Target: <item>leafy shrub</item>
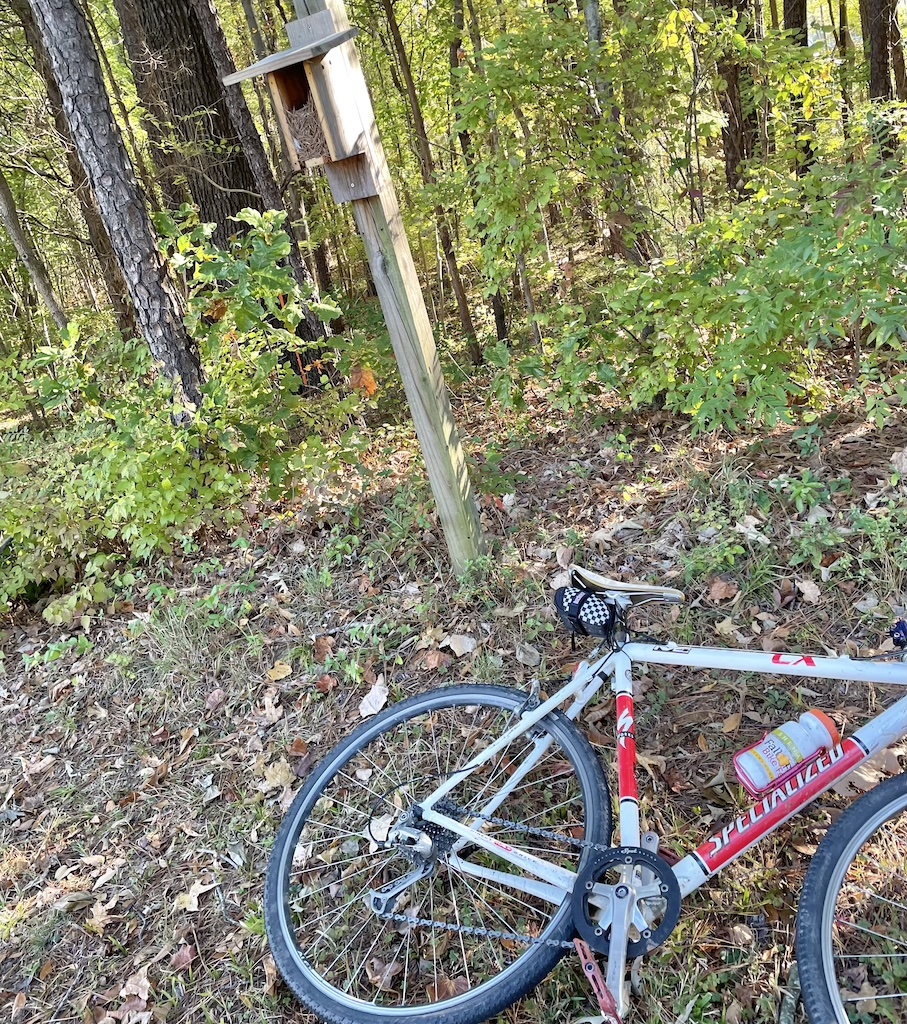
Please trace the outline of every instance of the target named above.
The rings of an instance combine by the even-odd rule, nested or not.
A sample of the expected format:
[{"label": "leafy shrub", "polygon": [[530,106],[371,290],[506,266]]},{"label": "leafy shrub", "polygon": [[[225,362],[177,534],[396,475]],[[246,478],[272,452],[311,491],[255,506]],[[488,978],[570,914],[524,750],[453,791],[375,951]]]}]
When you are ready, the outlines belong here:
[{"label": "leafy shrub", "polygon": [[907,231],[903,177],[897,168],[879,165],[836,169],[818,168],[799,180],[766,172],[749,199],[689,229],[680,246],[683,256],[661,258],[645,266],[624,265],[603,291],[604,314],[597,319],[566,307],[548,317],[544,349],[521,358],[501,345],[488,356],[499,371],[494,393],[504,402],[518,402],[528,379],[543,378],[562,406],[589,404],[603,387],[614,387],[633,407],[660,401],[669,411],[689,415],[700,429],[789,422],[797,411],[823,407],[842,381],[850,381],[877,422],[888,414],[887,397],[907,394],[900,368],[907,331],[907,272],[902,243]]},{"label": "leafy shrub", "polygon": [[[279,360],[284,352],[303,349],[293,330],[301,317],[303,296],[280,261],[286,256],[289,244],[278,214],[242,213],[249,230],[225,253],[210,245],[212,226],[198,224],[185,209],[182,226],[171,218],[164,223],[170,256],[183,278],[188,296],[187,326],[199,344],[206,376],[202,406],[186,426],[175,426],[172,386],[154,373],[146,346],[98,335],[84,340],[72,325],[58,346],[43,347],[19,368],[27,397],[55,417],[55,434],[34,439],[22,430],[0,446],[0,536],[13,542],[0,557],[0,612],[18,598],[70,589],[66,599],[52,604],[45,615],[66,622],[93,602],[110,598],[106,581],[118,562],[167,554],[203,529],[222,529],[241,518],[240,503],[254,481],[264,476],[275,494],[288,487],[299,474],[325,468],[334,457],[350,456],[341,431],[358,399],[341,394],[326,381],[316,398],[299,396],[300,377]],[[217,317],[208,315],[214,302],[218,302]]]}]

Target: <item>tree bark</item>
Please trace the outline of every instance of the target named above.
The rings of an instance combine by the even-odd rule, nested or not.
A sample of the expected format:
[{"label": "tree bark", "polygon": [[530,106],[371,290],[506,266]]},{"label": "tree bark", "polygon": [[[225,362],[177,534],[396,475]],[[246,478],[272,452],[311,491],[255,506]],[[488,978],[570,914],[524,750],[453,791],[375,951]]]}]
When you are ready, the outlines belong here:
[{"label": "tree bark", "polygon": [[[743,165],[754,156],[758,129],[758,121],[752,105],[752,79],[749,69],[742,67],[736,58],[726,54],[718,64],[718,71],[725,83],[725,88],[720,94],[721,105],[726,121],[722,128],[726,180],[730,191],[742,196],[744,192]],[[736,12],[739,26],[743,21],[746,34],[751,38],[753,27],[749,0],[719,0],[720,6],[730,14]]]},{"label": "tree bark", "polygon": [[155,183],[143,156],[142,148],[139,144],[132,127],[132,119],[127,109],[117,77],[114,73],[104,44],[93,18],[93,13],[90,5],[84,5],[83,13],[107,82],[107,88],[119,114],[123,131],[131,147],[130,158],[134,163],[139,179],[142,184],[147,202],[154,210],[159,210],[160,206],[154,187]]},{"label": "tree bark", "polygon": [[[403,41],[392,0],[382,0],[382,5],[391,34],[395,53],[405,86],[405,90],[414,124],[421,177],[426,187],[436,184],[436,171],[420,101],[416,89],[408,56]],[[440,242],[458,309],[462,329],[465,336],[470,358],[474,365],[481,365],[482,354],[476,338],[476,332],[464,286],[460,274],[447,216],[440,203],[435,203],[434,214]]]},{"label": "tree bark", "polygon": [[0,169],[0,219],[16,250],[34,286],[59,330],[63,331],[67,326],[68,320],[56,295],[50,280],[47,270],[32,241],[20,222],[16,205],[9,183],[4,173]]},{"label": "tree bark", "polygon": [[[806,120],[802,113],[802,99],[795,104],[799,108],[794,120],[795,142],[795,171],[801,177],[815,161],[814,124]],[[807,0],[784,0],[784,28],[791,32],[794,43],[804,48],[808,47]]]},{"label": "tree bark", "polygon": [[194,202],[198,205],[202,219],[216,223],[215,242],[225,248],[234,228],[229,219],[246,206],[258,207],[262,198],[242,140],[236,134],[210,47],[211,34],[201,20],[216,20],[208,4],[196,4],[189,0],[143,0],[139,5],[126,0],[114,0],[123,23],[135,21],[137,32],[128,34],[140,52],[129,52],[139,95],[148,99],[169,153],[165,172],[172,182],[184,178]]},{"label": "tree bark", "polygon": [[902,36],[898,19],[897,0],[892,0],[891,5],[890,32],[891,61],[895,84],[895,98],[900,102],[907,102],[907,70],[905,70],[905,63]]},{"label": "tree bark", "polygon": [[891,0],[868,0],[869,26],[869,95],[872,100],[884,102],[892,99],[890,54],[891,44]]},{"label": "tree bark", "polygon": [[[454,33],[451,39],[450,50],[451,85],[452,102],[455,108],[457,94],[455,73],[460,64],[463,51],[463,34],[465,27],[464,0],[453,0],[452,12]],[[505,342],[509,334],[505,304],[499,287],[495,287],[490,299],[495,325],[497,341]],[[463,157],[469,179],[469,185],[473,207],[477,206],[473,174],[472,143],[468,130],[459,130],[458,136]]]},{"label": "tree bark", "polygon": [[34,56],[36,69],[44,83],[55,127],[62,141],[73,190],[85,223],[91,246],[101,266],[105,289],[119,329],[123,335],[131,337],[138,331],[133,310],[129,302],[126,285],[115,258],[109,237],[93,199],[85,171],[78,157],[63,110],[62,98],[52,72],[48,56],[27,0],[11,0],[12,7],[23,28],[27,42]]},{"label": "tree bark", "polygon": [[[243,148],[252,177],[253,187],[261,197],[265,208],[282,210],[286,208],[259,134],[247,105],[240,84],[221,88],[222,99],[235,137]],[[215,74],[219,81],[236,70],[218,15],[210,0],[188,0],[195,20],[199,27]],[[302,287],[314,289],[314,283],[298,247],[298,243],[292,225],[288,221],[286,226],[291,242],[289,262],[295,278]],[[305,305],[305,319],[300,336],[310,343],[325,343],[330,335],[324,324],[309,307]]]},{"label": "tree bark", "polygon": [[183,325],[181,304],[157,249],[156,240],[134,176],[133,169],[112,112],[98,60],[84,16],[75,0],[29,0],[59,87],[68,124],[133,301],[141,330],[153,356],[176,386],[181,399],[198,405],[201,401],[202,374],[198,354]]}]

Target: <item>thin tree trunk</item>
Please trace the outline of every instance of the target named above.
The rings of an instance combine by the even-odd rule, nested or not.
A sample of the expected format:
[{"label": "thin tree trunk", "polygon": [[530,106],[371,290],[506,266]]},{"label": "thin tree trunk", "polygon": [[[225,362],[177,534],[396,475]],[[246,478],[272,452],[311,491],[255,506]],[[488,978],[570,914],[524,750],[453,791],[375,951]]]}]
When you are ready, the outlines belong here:
[{"label": "thin tree trunk", "polygon": [[84,16],[74,0],[29,0],[59,86],[69,127],[132,298],[142,333],[153,355],[187,402],[200,404],[202,376],[198,354],[183,325],[181,304],[177,291],[169,280],[123,141],[113,116],[98,58]]},{"label": "thin tree trunk", "polygon": [[[720,103],[725,116],[725,123],[722,128],[726,178],[729,190],[742,196],[744,192],[743,166],[754,154],[758,125],[752,105],[752,84],[749,69],[742,67],[736,58],[726,55],[719,61],[718,70],[725,83],[725,88],[720,94]],[[730,13],[737,12],[738,30],[744,21],[747,36],[752,39],[753,29],[749,0],[719,0],[720,6]]]},{"label": "thin tree trunk", "polygon": [[895,97],[900,102],[907,102],[907,71],[905,71],[905,63],[902,36],[898,19],[897,0],[891,0],[890,38],[891,54],[891,60],[895,83]]},{"label": "thin tree trunk", "polygon": [[[308,198],[311,191],[311,180],[306,172],[301,177],[302,185],[284,185],[282,197],[283,205],[289,210],[291,205],[300,216],[303,226],[303,244],[311,241],[308,220],[308,208],[312,205]],[[320,293],[329,291],[334,287],[323,240],[311,249],[316,284]],[[257,59],[262,59],[268,55],[263,36],[259,19],[251,0],[241,0],[246,20],[251,34],[253,51]],[[272,159],[283,176],[290,177],[294,172],[283,131],[274,131],[279,147],[271,146]],[[268,124],[264,101],[256,79],[255,84],[263,123]],[[268,93],[272,109],[281,101],[270,88]],[[336,332],[343,331],[342,320],[334,320],[333,325]],[[289,204],[283,200],[286,195],[290,200]]]},{"label": "thin tree trunk", "polygon": [[884,102],[892,99],[890,52],[891,0],[869,0],[869,72],[869,95],[872,100]]},{"label": "thin tree trunk", "polygon": [[778,31],[780,27],[779,14],[778,9],[777,0],[769,0],[771,24],[771,30]]},{"label": "thin tree trunk", "polygon": [[849,127],[853,110],[853,106],[848,84],[850,75],[850,70],[852,43],[850,37],[848,23],[847,0],[839,0],[838,7],[838,27],[835,29],[833,0],[828,0],[829,21],[834,35],[836,49],[839,59],[839,84],[842,100],[842,127],[846,138],[849,134]]},{"label": "thin tree trunk", "polygon": [[[428,187],[436,184],[436,171],[419,98],[416,89],[409,60],[397,20],[392,0],[382,0],[382,5],[389,27],[398,64],[402,75],[414,125],[418,150],[420,170],[424,186]],[[470,358],[474,365],[481,365],[482,353],[476,338],[476,332],[464,286],[462,282],[446,213],[439,202],[435,204],[434,214],[440,242],[458,309],[462,329],[465,336]]]},{"label": "thin tree trunk", "polygon": [[[465,27],[464,0],[453,0],[453,21],[454,33],[451,40],[450,49],[451,86],[452,103],[456,106],[456,81],[454,73],[460,65],[463,42],[463,34]],[[490,298],[495,325],[497,341],[504,342],[509,336],[505,304],[499,287],[495,286]],[[471,139],[468,131],[460,129],[458,136],[467,172],[472,204],[475,209],[477,201],[474,177]],[[485,232],[480,229],[480,235],[484,242]],[[479,48],[477,59],[481,60],[481,52]]]},{"label": "thin tree trunk", "polygon": [[27,0],[11,0],[13,9],[23,28],[27,42],[34,56],[36,69],[44,82],[55,127],[63,143],[66,161],[75,195],[87,229],[90,243],[101,266],[105,289],[119,329],[124,336],[130,337],[137,333],[137,326],[132,308],[128,300],[126,284],[117,264],[109,238],[92,196],[85,171],[78,157],[63,110],[62,98],[52,72],[45,48]]},{"label": "thin tree trunk", "polygon": [[59,330],[65,330],[68,320],[55,293],[46,268],[31,239],[21,224],[13,195],[8,180],[0,168],[0,219],[16,250],[34,286]]},{"label": "thin tree trunk", "polygon": [[[794,120],[795,142],[795,168],[798,175],[802,176],[815,161],[814,125],[805,119],[802,113],[803,104],[801,99],[796,104],[798,109]],[[798,45],[805,48],[809,46],[807,20],[807,0],[784,0],[784,28],[792,33],[793,41]]]},{"label": "thin tree trunk", "polygon": [[516,258],[516,264],[524,302],[529,318],[534,340],[537,347],[541,349],[542,345],[542,338],[540,328],[536,319],[536,307],[524,255],[520,253]]}]

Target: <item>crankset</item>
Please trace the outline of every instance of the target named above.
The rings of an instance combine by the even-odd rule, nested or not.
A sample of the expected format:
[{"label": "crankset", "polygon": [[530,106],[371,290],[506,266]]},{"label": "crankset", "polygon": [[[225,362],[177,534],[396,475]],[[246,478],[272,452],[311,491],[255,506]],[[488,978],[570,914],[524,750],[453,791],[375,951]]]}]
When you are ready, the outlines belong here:
[{"label": "crankset", "polygon": [[572,897],[573,920],[578,935],[595,952],[607,955],[610,947],[610,931],[614,899],[632,899],[634,903],[631,912],[627,957],[631,959],[647,954],[664,942],[674,930],[679,919],[682,899],[678,883],[670,866],[663,858],[640,847],[620,847],[597,853],[578,874]]}]

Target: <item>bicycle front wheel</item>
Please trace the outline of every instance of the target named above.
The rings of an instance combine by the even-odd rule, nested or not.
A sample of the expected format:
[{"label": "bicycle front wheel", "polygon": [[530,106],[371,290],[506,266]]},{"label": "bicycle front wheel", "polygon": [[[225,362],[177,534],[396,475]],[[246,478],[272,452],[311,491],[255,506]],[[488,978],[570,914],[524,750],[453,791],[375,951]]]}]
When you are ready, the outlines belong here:
[{"label": "bicycle front wheel", "polygon": [[[422,1024],[470,1024],[488,1019],[525,994],[549,972],[573,935],[570,902],[497,856],[418,819],[417,803],[517,723],[525,706],[526,694],[493,686],[458,686],[413,697],[369,720],[326,756],[297,796],[278,834],[267,873],[265,916],[270,945],[278,967],[295,994],[322,1018],[335,1024],[379,1024],[416,1019]],[[556,711],[510,743],[478,770],[465,774],[449,796],[446,812],[469,824],[484,812],[483,831],[508,846],[522,849],[575,872],[591,851],[564,839],[610,840],[610,804],[603,770],[590,744],[572,721]],[[372,893],[396,885],[400,893],[383,916],[373,909]],[[415,821],[421,852],[398,845],[396,830]],[[536,831],[515,828],[513,821]]]},{"label": "bicycle front wheel", "polygon": [[807,874],[800,902],[797,926],[797,953],[803,1000],[813,1024],[866,1024],[900,1022],[907,1024],[907,776],[901,775],[886,780],[852,804],[826,834]]}]

